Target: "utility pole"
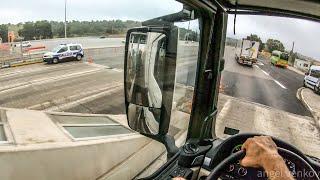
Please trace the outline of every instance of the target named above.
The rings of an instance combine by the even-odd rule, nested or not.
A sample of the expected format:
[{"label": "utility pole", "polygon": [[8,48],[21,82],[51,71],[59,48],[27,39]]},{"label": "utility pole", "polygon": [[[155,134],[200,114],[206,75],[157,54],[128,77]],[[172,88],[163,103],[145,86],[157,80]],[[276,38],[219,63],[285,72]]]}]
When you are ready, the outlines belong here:
[{"label": "utility pole", "polygon": [[65,0],[65,28],[64,26],[65,30],[65,38],[67,38],[67,0]]},{"label": "utility pole", "polygon": [[294,62],[295,60],[293,49],[294,51],[295,42],[293,41],[291,50],[289,54],[289,65],[290,63],[293,67],[294,66]]}]

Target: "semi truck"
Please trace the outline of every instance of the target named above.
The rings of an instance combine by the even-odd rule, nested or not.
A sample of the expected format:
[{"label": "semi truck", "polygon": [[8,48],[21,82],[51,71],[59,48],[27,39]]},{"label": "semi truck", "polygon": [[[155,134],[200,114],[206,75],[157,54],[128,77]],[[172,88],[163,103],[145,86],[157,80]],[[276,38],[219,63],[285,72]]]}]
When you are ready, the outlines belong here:
[{"label": "semi truck", "polygon": [[245,39],[243,39],[238,41],[236,46],[235,53],[235,57],[236,61],[240,64],[251,66],[257,61],[258,51],[260,43],[258,42]]}]

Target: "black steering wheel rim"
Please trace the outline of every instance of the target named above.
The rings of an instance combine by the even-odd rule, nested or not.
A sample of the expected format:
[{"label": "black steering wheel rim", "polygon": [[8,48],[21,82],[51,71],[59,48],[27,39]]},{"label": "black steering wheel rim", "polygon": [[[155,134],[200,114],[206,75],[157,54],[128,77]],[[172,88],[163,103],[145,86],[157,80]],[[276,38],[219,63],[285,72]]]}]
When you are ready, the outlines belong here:
[{"label": "black steering wheel rim", "polygon": [[[272,138],[277,145],[279,147],[280,143],[283,148],[278,147],[278,149],[279,154],[286,154],[297,159],[301,161],[305,167],[309,168],[314,174],[316,178],[316,179],[320,180],[316,172],[302,152],[293,146],[277,138],[273,137]],[[243,158],[244,158],[245,154],[246,153],[242,150],[232,154],[223,160],[217,165],[214,168],[206,179],[209,180],[215,180],[219,178],[223,170],[232,163],[236,162]],[[260,136],[264,134],[243,133],[245,134],[238,134],[227,139],[220,145],[222,146],[228,143],[234,138],[236,138],[240,136],[244,137],[249,138],[256,136]],[[289,149],[293,149],[294,151],[295,152],[287,150]]]}]

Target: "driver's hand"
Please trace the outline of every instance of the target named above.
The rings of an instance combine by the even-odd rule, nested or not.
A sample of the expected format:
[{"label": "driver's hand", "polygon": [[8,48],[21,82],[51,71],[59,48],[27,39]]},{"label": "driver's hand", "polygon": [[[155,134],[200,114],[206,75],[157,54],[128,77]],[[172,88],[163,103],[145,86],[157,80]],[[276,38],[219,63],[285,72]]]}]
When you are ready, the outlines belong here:
[{"label": "driver's hand", "polygon": [[256,167],[254,168],[263,167],[266,172],[269,178],[274,180],[277,179],[293,179],[293,178],[285,163],[283,159],[278,153],[276,144],[273,141],[271,137],[267,136],[256,136],[253,138],[248,138],[244,144],[243,143],[242,149],[245,150],[246,154],[244,158],[240,161],[240,164],[245,167]]},{"label": "driver's hand", "polygon": [[271,137],[267,136],[256,136],[253,138],[248,138],[244,144],[243,143],[242,149],[246,151],[246,156],[240,161],[241,165],[247,167],[256,167],[256,168],[260,167],[264,167],[266,163],[270,162],[272,159],[277,158],[281,158],[282,159],[280,155],[278,153],[276,144],[273,141]]}]

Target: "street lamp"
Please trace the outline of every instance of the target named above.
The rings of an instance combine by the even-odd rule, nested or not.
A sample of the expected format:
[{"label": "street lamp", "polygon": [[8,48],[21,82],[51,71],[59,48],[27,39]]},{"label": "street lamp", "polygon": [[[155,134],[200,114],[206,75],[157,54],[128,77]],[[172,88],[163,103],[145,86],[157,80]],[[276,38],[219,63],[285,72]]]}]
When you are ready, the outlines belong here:
[{"label": "street lamp", "polygon": [[65,0],[65,27],[64,25],[65,31],[65,38],[67,38],[67,16],[66,18],[67,14],[67,0]]}]

